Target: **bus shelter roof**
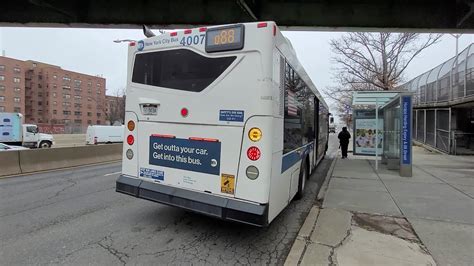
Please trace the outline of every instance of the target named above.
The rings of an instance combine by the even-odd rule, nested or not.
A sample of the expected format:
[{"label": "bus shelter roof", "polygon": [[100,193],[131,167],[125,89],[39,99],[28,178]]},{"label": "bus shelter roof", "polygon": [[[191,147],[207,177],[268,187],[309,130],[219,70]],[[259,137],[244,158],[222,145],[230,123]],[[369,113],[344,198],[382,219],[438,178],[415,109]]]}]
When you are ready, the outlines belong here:
[{"label": "bus shelter roof", "polygon": [[352,105],[354,106],[358,106],[377,105],[381,106],[388,102],[398,95],[401,91],[355,91],[354,93],[353,91],[353,96]]}]

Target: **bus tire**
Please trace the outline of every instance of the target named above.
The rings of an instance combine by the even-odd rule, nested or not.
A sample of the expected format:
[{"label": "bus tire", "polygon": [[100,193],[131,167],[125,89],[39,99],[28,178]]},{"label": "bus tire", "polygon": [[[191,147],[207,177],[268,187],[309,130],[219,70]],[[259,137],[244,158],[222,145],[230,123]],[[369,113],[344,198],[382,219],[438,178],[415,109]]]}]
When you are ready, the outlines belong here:
[{"label": "bus tire", "polygon": [[303,160],[301,167],[298,185],[298,190],[295,196],[296,199],[300,199],[303,198],[304,194],[305,184],[306,186],[306,181],[308,178],[308,176],[307,159]]}]

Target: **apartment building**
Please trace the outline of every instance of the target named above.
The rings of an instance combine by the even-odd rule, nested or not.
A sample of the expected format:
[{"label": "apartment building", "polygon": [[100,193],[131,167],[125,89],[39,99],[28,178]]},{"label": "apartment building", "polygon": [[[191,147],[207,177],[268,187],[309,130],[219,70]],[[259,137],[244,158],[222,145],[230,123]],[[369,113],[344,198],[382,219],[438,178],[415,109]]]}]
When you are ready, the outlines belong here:
[{"label": "apartment building", "polygon": [[0,112],[18,112],[24,114],[25,110],[25,66],[24,61],[6,57],[0,57]]},{"label": "apartment building", "polygon": [[[89,75],[62,69],[61,67],[31,60],[21,61],[4,57],[0,57],[0,69],[3,64],[8,74],[0,74],[4,76],[4,80],[12,82],[8,86],[13,88],[8,90],[12,95],[5,93],[5,112],[10,112],[19,111],[25,115],[25,122],[30,123],[52,125],[56,125],[60,124],[65,126],[66,132],[77,133],[85,132],[88,125],[105,124],[106,118],[106,102],[105,98],[106,80],[101,77]],[[15,72],[15,62],[18,66],[16,68],[20,68],[20,72]],[[21,92],[16,97],[15,91]],[[8,71],[9,67],[13,69],[11,73]],[[5,85],[5,91],[7,91],[7,85]],[[11,60],[15,60],[12,64]],[[10,98],[12,96],[13,103]]]}]

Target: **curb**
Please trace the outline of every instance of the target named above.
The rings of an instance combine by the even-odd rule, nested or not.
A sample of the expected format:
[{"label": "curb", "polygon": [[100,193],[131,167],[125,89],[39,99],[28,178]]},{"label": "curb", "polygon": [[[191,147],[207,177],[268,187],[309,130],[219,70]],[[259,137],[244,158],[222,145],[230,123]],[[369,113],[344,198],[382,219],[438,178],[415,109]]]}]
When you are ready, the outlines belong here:
[{"label": "curb", "polygon": [[331,164],[331,165],[325,178],[325,180],[317,196],[317,199],[318,201],[324,199],[325,195],[327,191],[329,182],[335,167],[335,165],[338,159],[337,154],[336,156]]},{"label": "curb", "polygon": [[315,226],[320,210],[317,206],[313,206],[307,216],[303,225],[300,229],[287,257],[285,261],[284,265],[298,265],[306,248],[306,245],[308,241]]},{"label": "curb", "polygon": [[[314,229],[320,211],[319,206],[313,205],[297,235],[295,240],[285,261],[284,265],[298,265],[306,248],[307,241],[308,241],[311,234]],[[338,159],[337,154],[333,160],[326,176],[323,184],[317,196],[317,200],[323,199],[327,190],[330,178],[332,175],[336,163]]]}]

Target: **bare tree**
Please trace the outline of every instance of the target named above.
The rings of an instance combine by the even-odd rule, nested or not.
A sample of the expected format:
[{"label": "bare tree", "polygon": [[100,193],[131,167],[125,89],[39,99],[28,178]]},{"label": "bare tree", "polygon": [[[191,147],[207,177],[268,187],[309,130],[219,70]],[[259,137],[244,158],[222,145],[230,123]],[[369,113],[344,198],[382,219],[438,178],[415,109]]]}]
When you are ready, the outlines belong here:
[{"label": "bare tree", "polygon": [[424,36],[418,33],[398,33],[382,32],[378,33],[356,32],[344,34],[341,38],[330,40],[331,49],[335,55],[332,59],[336,63],[336,67],[333,73],[333,78],[338,85],[326,88],[326,95],[334,100],[339,104],[338,109],[347,108],[346,104],[352,100],[352,91],[388,90],[392,90],[398,86],[403,80],[403,74],[407,67],[418,54],[425,49],[438,42],[442,35],[438,34],[431,34]]},{"label": "bare tree", "polygon": [[112,124],[116,122],[120,122],[122,124],[124,123],[125,111],[125,89],[120,89],[116,91],[115,91],[114,95],[108,95],[108,97],[106,97],[107,105],[106,103],[107,108],[105,111],[106,115],[106,119]]}]

